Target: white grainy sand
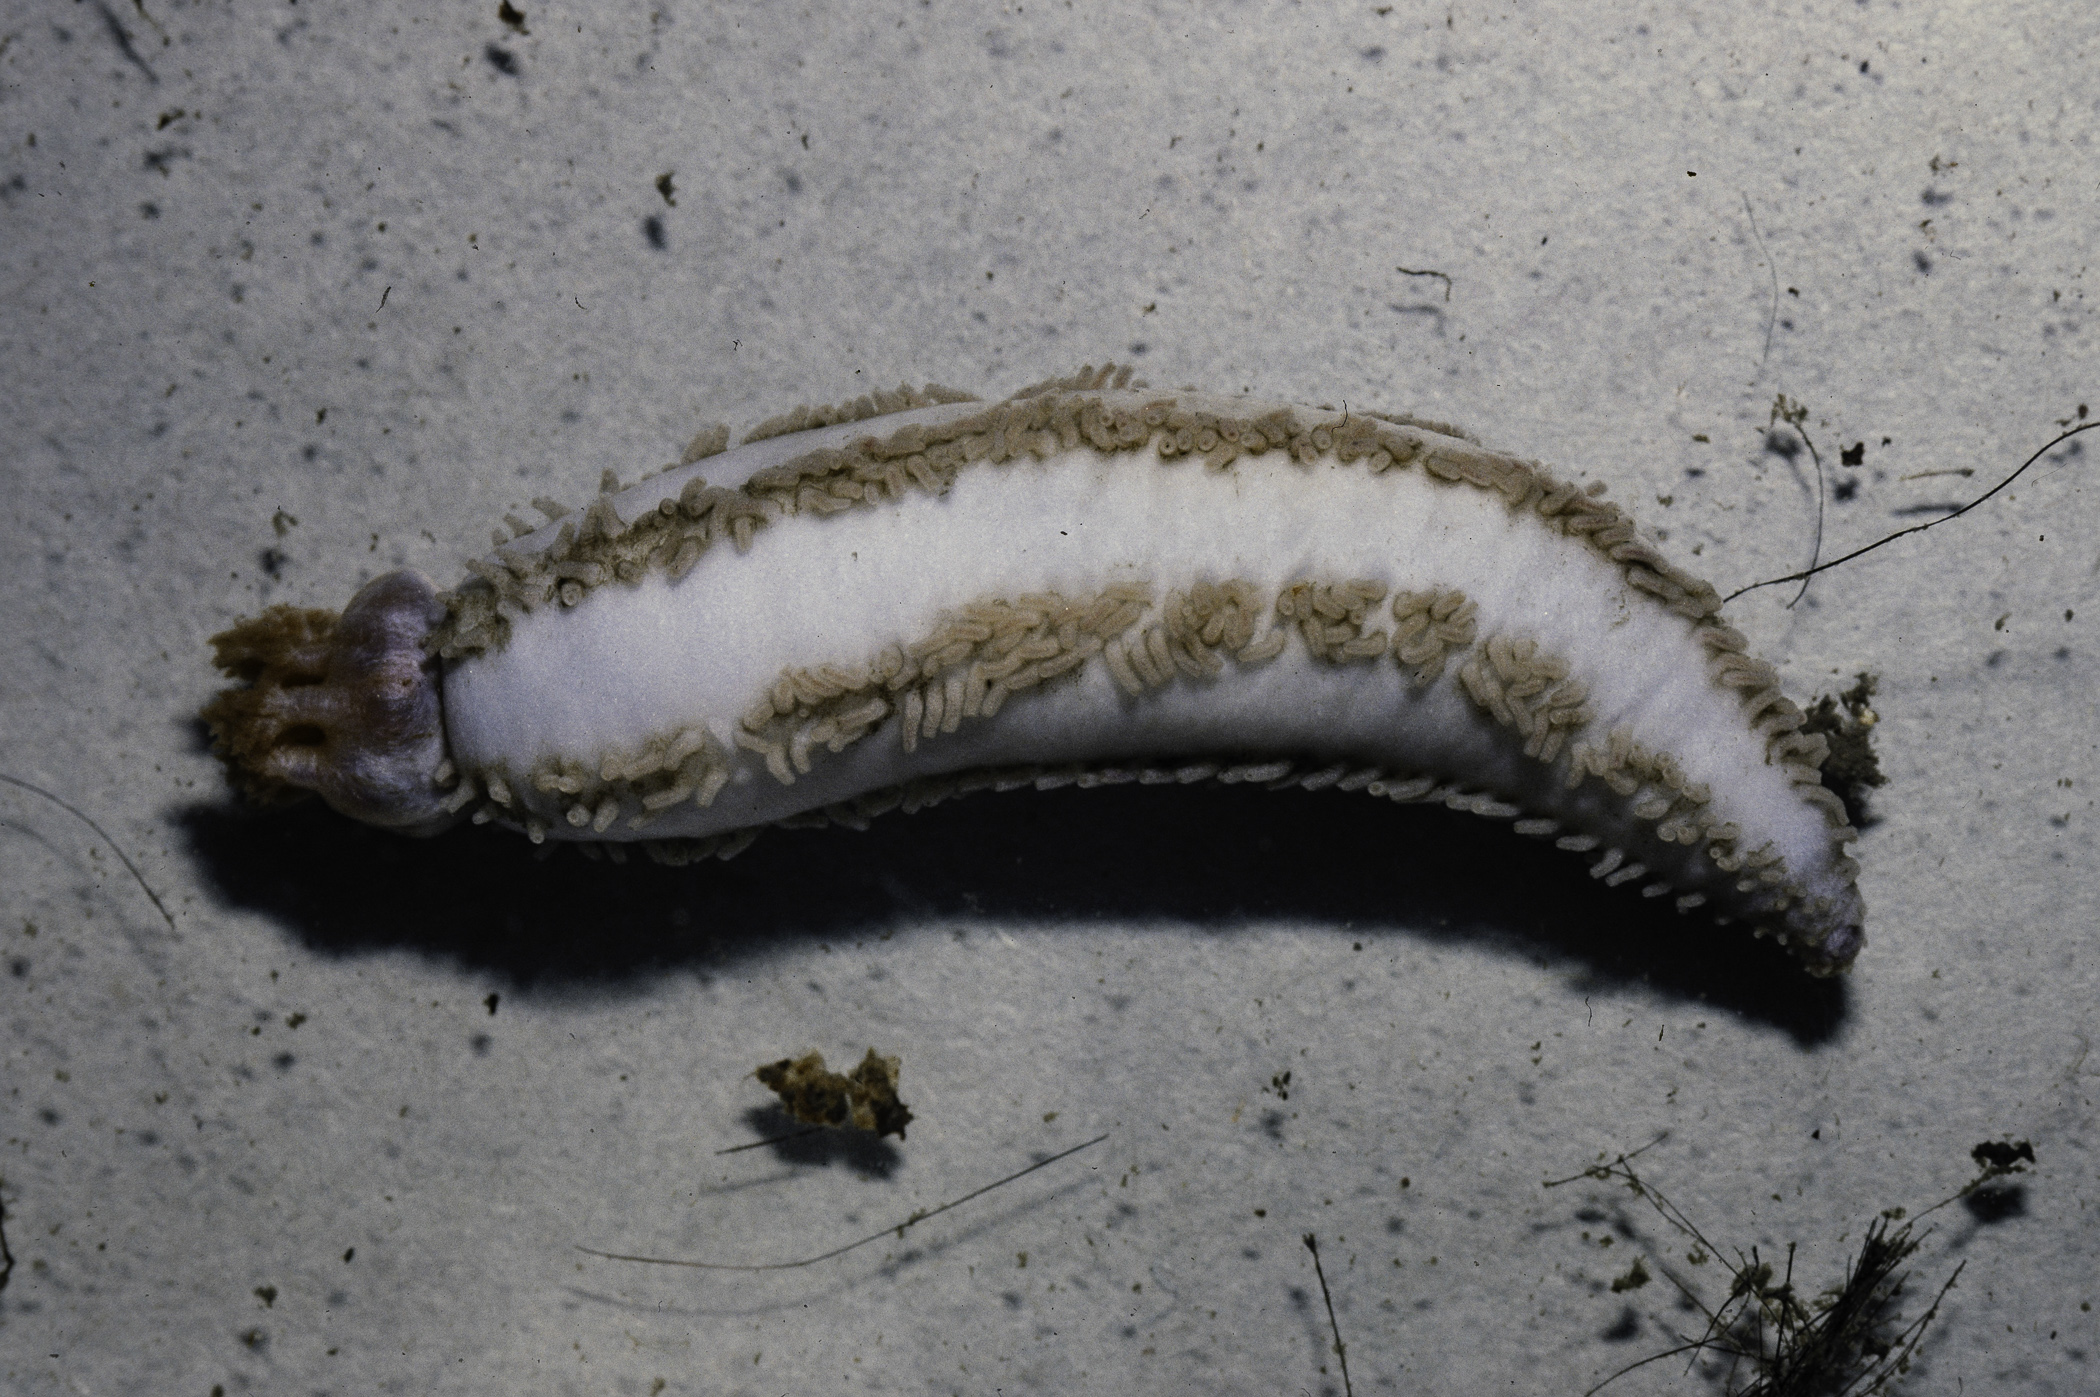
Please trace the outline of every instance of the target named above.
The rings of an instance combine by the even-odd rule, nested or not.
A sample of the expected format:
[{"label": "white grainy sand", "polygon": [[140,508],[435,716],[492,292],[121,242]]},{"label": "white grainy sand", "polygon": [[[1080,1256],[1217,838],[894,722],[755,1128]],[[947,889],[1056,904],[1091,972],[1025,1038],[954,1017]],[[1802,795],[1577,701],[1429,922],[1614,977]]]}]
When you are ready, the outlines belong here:
[{"label": "white grainy sand", "polygon": [[[1771,946],[1662,916],[1488,823],[1327,793],[1083,791],[978,799],[851,832],[770,835],[737,863],[678,871],[548,860],[489,832],[411,845],[308,811],[261,819],[237,810],[191,716],[215,688],[205,637],[270,602],[337,607],[366,576],[407,564],[449,583],[501,513],[665,464],[701,426],[928,379],[996,394],[1092,360],[1132,361],[1154,383],[1418,412],[1570,473],[1594,474],[1723,591],[1804,565],[1817,529],[1813,463],[1766,446],[1775,397],[1801,402],[1827,478],[1826,557],[1978,494],[2100,395],[2091,290],[2094,27],[2086,5],[1483,9],[867,5],[526,8],[520,34],[495,7],[21,6],[0,21],[0,418],[4,769],[97,817],[174,912],[172,934],[100,838],[46,801],[0,789],[1,1196],[15,1269],[0,1302],[0,1387],[10,1392],[1340,1392],[1304,1232],[1317,1233],[1357,1392],[1576,1392],[1673,1339],[1666,1285],[1610,1293],[1644,1241],[1683,1256],[1623,1192],[1539,1184],[1669,1131],[1641,1168],[1717,1240],[1795,1256],[1805,1291],[1831,1284],[1877,1209],[1934,1202],[1967,1179],[1978,1140],[2031,1138],[2040,1159],[2016,1208],[1944,1211],[1919,1281],[1968,1263],[1909,1379],[1918,1392],[2077,1393],[2095,1385],[2093,1118],[2096,557],[2092,448],[2048,459],[1983,510],[1794,589],[1753,592],[1730,613],[1802,700],[1874,671],[1886,785],[1860,848],[1871,944],[1839,987],[1801,978]],[[910,1139],[712,1153],[774,1129],[752,1067],[811,1047],[851,1064],[870,1046],[902,1056]],[[822,1251],[1106,1130],[1103,1146],[826,1266],[751,1277],[611,1264],[573,1247],[763,1261]],[[1666,1390],[1680,1370],[1659,1364],[1615,1390]]]}]

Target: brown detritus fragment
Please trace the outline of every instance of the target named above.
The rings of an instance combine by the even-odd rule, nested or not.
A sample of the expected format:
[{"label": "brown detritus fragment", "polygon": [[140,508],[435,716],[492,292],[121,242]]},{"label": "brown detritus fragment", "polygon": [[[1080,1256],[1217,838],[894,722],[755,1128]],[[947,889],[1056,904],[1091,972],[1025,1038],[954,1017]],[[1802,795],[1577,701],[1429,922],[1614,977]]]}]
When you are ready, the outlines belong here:
[{"label": "brown detritus fragment", "polygon": [[2010,1141],[2001,1140],[1980,1142],[1970,1152],[1981,1172],[1957,1194],[1973,1219],[1987,1225],[2021,1215],[2026,1211],[2024,1186],[2002,1184],[1997,1181],[2013,1174],[2024,1173],[2026,1165],[2035,1163],[2034,1147],[2028,1140]]},{"label": "brown detritus fragment", "polygon": [[882,1056],[871,1047],[860,1064],[848,1075],[826,1071],[822,1053],[815,1052],[761,1066],[754,1073],[758,1080],[780,1096],[784,1110],[794,1119],[816,1126],[848,1127],[872,1132],[879,1138],[894,1133],[902,1140],[913,1115],[897,1096],[902,1060],[896,1056]]},{"label": "brown detritus fragment", "polygon": [[1983,1169],[1983,1173],[1964,1190],[1969,1191],[1983,1183],[2008,1174],[2024,1172],[2024,1165],[2037,1162],[2032,1143],[2024,1139],[2017,1141],[1985,1141],[1974,1146],[1970,1152],[1973,1160]]},{"label": "brown detritus fragment", "polygon": [[1876,675],[1862,670],[1851,687],[1834,696],[1825,694],[1807,707],[1801,729],[1804,734],[1823,736],[1830,750],[1821,767],[1821,783],[1842,802],[1851,825],[1863,829],[1871,823],[1866,804],[1869,792],[1887,783],[1872,745],[1872,734],[1879,718],[1869,704],[1879,684]]},{"label": "brown detritus fragment", "polygon": [[[2031,1144],[1986,1142],[1971,1152],[1984,1171],[1961,1190],[1909,1220],[1901,1207],[1885,1210],[1869,1226],[1841,1282],[1805,1303],[1796,1293],[1792,1273],[1795,1248],[1790,1244],[1783,1273],[1761,1258],[1758,1248],[1734,1249],[1728,1297],[1711,1307],[1659,1257],[1654,1265],[1678,1291],[1686,1307],[1705,1315],[1705,1331],[1670,1349],[1621,1368],[1589,1390],[1588,1397],[1632,1370],[1668,1357],[1714,1355],[1727,1360],[1726,1390],[1735,1397],[1839,1397],[1884,1391],[1908,1369],[1914,1351],[1966,1263],[1956,1266],[1921,1316],[1901,1325],[1894,1309],[1908,1276],[1901,1268],[1932,1232],[1913,1232],[1917,1220],[1973,1192],[1980,1185],[2033,1159]],[[1695,1264],[1723,1254],[1678,1207],[1638,1176],[1629,1161],[1668,1136],[1660,1136],[1648,1146],[1545,1186],[1552,1188],[1584,1178],[1622,1183],[1650,1204],[1672,1228],[1697,1244],[1689,1259]],[[1611,1283],[1614,1293],[1645,1283],[1629,1274]],[[1736,1375],[1746,1364],[1753,1376],[1738,1386]]]}]

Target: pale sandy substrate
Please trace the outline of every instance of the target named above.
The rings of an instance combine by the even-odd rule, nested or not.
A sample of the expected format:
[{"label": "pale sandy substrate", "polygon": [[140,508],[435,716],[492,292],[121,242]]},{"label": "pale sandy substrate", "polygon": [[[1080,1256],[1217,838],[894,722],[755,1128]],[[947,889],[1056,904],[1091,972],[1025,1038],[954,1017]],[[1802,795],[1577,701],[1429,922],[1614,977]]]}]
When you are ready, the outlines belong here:
[{"label": "pale sandy substrate", "polygon": [[[1825,1285],[1876,1209],[1943,1197],[1980,1139],[2031,1138],[2041,1161],[2012,1206],[1944,1212],[1920,1279],[1969,1263],[1910,1379],[1917,1391],[2082,1392],[2094,1385],[2093,930],[2097,507],[2086,452],[2048,461],[1982,511],[1822,579],[1792,611],[1774,588],[1731,609],[1801,698],[1874,670],[1887,785],[1861,848],[1871,945],[1841,987],[1810,984],[1764,947],[1662,919],[1484,824],[1339,797],[1121,791],[978,799],[872,829],[771,836],[736,864],[678,872],[531,860],[494,835],[407,846],[312,814],[261,822],[235,813],[190,716],[212,687],[203,638],[268,601],[337,606],[367,574],[407,563],[449,580],[499,512],[667,462],[698,426],[925,378],[998,393],[1088,360],[1131,359],[1156,383],[1370,404],[1464,423],[1495,445],[1601,478],[1724,591],[1804,562],[1816,525],[1811,461],[1766,449],[1774,397],[1799,400],[1831,481],[1826,555],[1972,496],[2100,395],[2090,303],[2093,22],[2082,5],[1730,10],[1559,5],[1551,17],[1169,7],[1107,20],[1037,5],[527,9],[520,35],[483,7],[431,21],[428,6],[182,8],[151,3],[16,10],[0,23],[4,767],[95,814],[170,905],[172,934],[97,837],[42,800],[0,792],[5,1071],[0,1188],[16,1268],[0,1303],[0,1385],[17,1392],[324,1392],[1339,1391],[1303,1232],[1317,1232],[1358,1391],[1576,1391],[1670,1341],[1663,1287],[1611,1294],[1640,1244],[1683,1252],[1614,1194],[1539,1184],[1668,1130],[1644,1169],[1720,1241],[1798,1251],[1797,1276]],[[809,1046],[852,1060],[871,1044],[903,1056],[909,1142],[711,1154],[764,1128],[752,1065]],[[821,1250],[1105,1130],[1097,1149],[838,1263],[751,1280],[601,1263],[574,1244],[765,1260]]]}]

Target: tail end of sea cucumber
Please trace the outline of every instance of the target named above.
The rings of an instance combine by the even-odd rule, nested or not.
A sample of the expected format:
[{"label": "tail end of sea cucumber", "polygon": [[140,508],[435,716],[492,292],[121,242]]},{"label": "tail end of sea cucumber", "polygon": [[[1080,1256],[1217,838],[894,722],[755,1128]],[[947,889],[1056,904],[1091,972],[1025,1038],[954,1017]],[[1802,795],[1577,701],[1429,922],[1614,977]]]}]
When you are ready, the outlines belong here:
[{"label": "tail end of sea cucumber", "polygon": [[215,665],[237,684],[224,690],[200,712],[235,785],[260,805],[285,804],[316,792],[336,811],[363,822],[409,834],[434,834],[454,821],[459,803],[440,785],[449,774],[443,727],[440,671],[436,659],[426,655],[423,641],[445,612],[430,582],[418,572],[403,570],[378,576],[359,591],[342,613],[277,605],[212,638]]},{"label": "tail end of sea cucumber", "polygon": [[1814,946],[1797,948],[1798,958],[1810,974],[1822,978],[1848,971],[1866,941],[1863,928],[1855,922],[1834,928],[1822,942]]},{"label": "tail end of sea cucumber", "polygon": [[1795,922],[1784,938],[1804,968],[1817,977],[1826,977],[1848,971],[1866,943],[1864,908],[1856,887],[1847,885],[1840,896],[1831,899],[1834,905],[1817,917]]}]

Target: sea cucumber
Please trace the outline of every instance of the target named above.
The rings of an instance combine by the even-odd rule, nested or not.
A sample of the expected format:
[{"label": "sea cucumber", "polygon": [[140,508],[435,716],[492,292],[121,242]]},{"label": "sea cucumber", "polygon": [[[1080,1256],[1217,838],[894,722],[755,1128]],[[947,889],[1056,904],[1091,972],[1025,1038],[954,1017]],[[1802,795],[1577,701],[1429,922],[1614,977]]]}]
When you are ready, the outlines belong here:
[{"label": "sea cucumber", "polygon": [[545,524],[515,518],[457,588],[443,593],[412,571],[375,578],[337,615],[278,605],[214,638],[218,666],[237,681],[203,712],[238,784],[263,800],[314,790],[345,815],[419,835],[468,817],[615,851],[628,840],[669,861],[735,852],[767,824],[849,824],[977,789],[1213,780],[1354,791],[1472,811],[1589,857],[1592,876],[1778,936],[1815,973],[1846,968],[1864,942],[1850,824],[1818,775],[1827,747],[1721,614],[1714,588],[1670,564],[1595,484],[1582,487],[1443,425],[1403,416],[1143,388],[1124,370],[1088,369],[988,405],[931,384],[771,420],[728,451],[726,429],[703,432],[680,463],[626,486],[611,473],[582,512],[536,500]]}]

